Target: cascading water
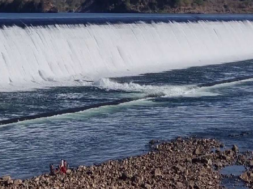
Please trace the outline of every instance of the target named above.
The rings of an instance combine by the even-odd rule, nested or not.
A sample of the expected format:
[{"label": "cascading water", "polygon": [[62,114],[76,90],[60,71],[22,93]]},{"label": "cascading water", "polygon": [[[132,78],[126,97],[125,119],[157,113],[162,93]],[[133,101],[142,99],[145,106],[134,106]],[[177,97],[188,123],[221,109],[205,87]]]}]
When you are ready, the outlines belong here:
[{"label": "cascading water", "polygon": [[179,23],[175,22],[165,23],[162,22],[149,24],[145,23],[94,25],[61,25],[42,27],[29,27],[21,28],[16,26],[0,28],[0,90],[16,89],[20,86],[36,87],[49,85],[54,86],[67,84],[69,82],[75,85],[76,81],[90,80],[94,80],[105,77],[132,75],[151,72],[157,72],[194,66],[199,66],[244,60],[253,58],[253,23],[250,21],[236,21],[222,22],[201,21],[197,22]]}]

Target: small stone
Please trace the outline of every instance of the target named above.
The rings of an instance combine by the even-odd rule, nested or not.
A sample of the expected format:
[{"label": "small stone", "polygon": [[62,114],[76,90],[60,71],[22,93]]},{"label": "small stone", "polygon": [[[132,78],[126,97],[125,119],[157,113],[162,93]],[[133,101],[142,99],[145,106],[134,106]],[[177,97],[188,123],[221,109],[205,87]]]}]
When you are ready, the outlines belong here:
[{"label": "small stone", "polygon": [[251,167],[253,167],[253,160],[250,160],[249,165]]},{"label": "small stone", "polygon": [[39,176],[38,178],[37,176],[34,180],[37,182],[40,180]]},{"label": "small stone", "polygon": [[243,181],[248,182],[249,182],[249,178],[247,172],[245,172],[241,174],[240,177]]},{"label": "small stone", "polygon": [[221,162],[217,162],[215,165],[216,168],[220,168],[224,166],[223,165]]},{"label": "small stone", "polygon": [[231,157],[232,156],[233,156],[235,151],[231,150],[226,150],[225,153],[226,155]]},{"label": "small stone", "polygon": [[129,176],[127,172],[123,172],[120,178],[120,179],[125,180],[126,180],[130,177]]},{"label": "small stone", "polygon": [[249,172],[248,175],[251,181],[253,180],[253,173],[251,172]]},{"label": "small stone", "polygon": [[194,189],[200,189],[200,188],[196,183],[194,186]]},{"label": "small stone", "polygon": [[201,154],[201,150],[198,148],[196,148],[194,152],[195,155],[200,155]]},{"label": "small stone", "polygon": [[66,172],[66,174],[70,175],[72,172],[69,168]]},{"label": "small stone", "polygon": [[130,179],[134,182],[137,183],[141,183],[143,180],[143,176],[139,176],[135,175]]},{"label": "small stone", "polygon": [[179,165],[172,167],[178,172],[179,172],[183,173],[185,170],[185,168]]},{"label": "small stone", "polygon": [[79,166],[78,169],[78,171],[81,171],[86,169],[86,167],[84,166]]},{"label": "small stone", "polygon": [[215,152],[216,153],[219,155],[221,154],[221,150],[220,149],[216,149]]},{"label": "small stone", "polygon": [[176,186],[177,184],[177,188],[183,188],[183,184],[181,182],[177,182]]},{"label": "small stone", "polygon": [[97,186],[97,185],[93,183],[92,186],[94,188],[98,187]]},{"label": "small stone", "polygon": [[207,164],[211,166],[212,165],[212,161],[213,160],[209,159],[207,160]]},{"label": "small stone", "polygon": [[5,182],[9,181],[10,179],[11,181],[11,177],[9,176],[5,176],[1,178],[3,179],[2,180]]},{"label": "small stone", "polygon": [[144,188],[147,189],[151,189],[151,185],[150,185],[146,183],[145,185],[144,183]]},{"label": "small stone", "polygon": [[162,175],[161,170],[157,168],[157,170],[156,168],[153,172],[154,176],[161,176]]},{"label": "small stone", "polygon": [[186,162],[192,162],[192,159],[189,157],[187,157],[186,160]]},{"label": "small stone", "polygon": [[19,179],[15,180],[14,181],[14,185],[18,185],[22,184],[23,181]]},{"label": "small stone", "polygon": [[13,184],[15,182],[12,180],[8,180],[7,183],[9,185]]},{"label": "small stone", "polygon": [[153,145],[157,143],[159,142],[156,140],[152,140],[148,143],[151,145]]}]

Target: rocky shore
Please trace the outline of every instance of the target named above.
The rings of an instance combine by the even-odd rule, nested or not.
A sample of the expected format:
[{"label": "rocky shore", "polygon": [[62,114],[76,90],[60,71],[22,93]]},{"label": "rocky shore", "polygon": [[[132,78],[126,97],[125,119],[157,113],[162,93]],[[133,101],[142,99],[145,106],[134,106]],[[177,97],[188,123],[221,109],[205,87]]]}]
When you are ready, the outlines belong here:
[{"label": "rocky shore", "polygon": [[67,0],[69,1],[58,0],[0,0],[0,12],[19,13],[32,13],[71,12],[106,13],[201,13],[205,14],[214,13],[253,13],[253,2],[250,0],[233,0],[229,1],[225,0]]},{"label": "rocky shore", "polygon": [[42,189],[70,189],[79,188],[114,189],[121,189],[125,188],[132,189],[138,188],[151,189],[160,189],[164,188],[175,189],[219,189],[224,188],[221,183],[223,177],[219,170],[223,167],[235,164],[244,165],[248,170],[239,177],[253,189],[253,175],[252,168],[253,166],[252,153],[239,153],[238,147],[234,145],[231,149],[224,149],[223,144],[213,139],[206,139],[186,138],[188,139],[177,138],[176,140],[169,142],[150,141],[150,145],[151,151],[146,154],[121,160],[108,161],[100,165],[87,167],[81,166],[75,169],[69,169],[66,175],[52,175],[46,174],[26,180],[12,180],[10,176],[5,176],[0,179],[0,189],[31,189],[35,188]]}]

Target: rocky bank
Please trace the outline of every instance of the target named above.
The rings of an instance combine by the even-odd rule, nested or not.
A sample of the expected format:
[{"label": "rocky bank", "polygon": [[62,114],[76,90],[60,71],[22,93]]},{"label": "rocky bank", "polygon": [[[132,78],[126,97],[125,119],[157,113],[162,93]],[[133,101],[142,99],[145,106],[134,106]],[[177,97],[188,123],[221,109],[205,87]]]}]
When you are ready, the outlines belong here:
[{"label": "rocky bank", "polygon": [[0,0],[0,12],[72,12],[113,13],[253,13],[253,0]]},{"label": "rocky bank", "polygon": [[240,176],[250,187],[253,182],[253,174],[252,169],[253,163],[251,153],[241,154],[236,145],[229,149],[223,149],[223,144],[213,139],[206,139],[186,138],[188,139],[177,138],[176,140],[169,142],[150,141],[150,145],[151,151],[146,154],[121,160],[108,161],[100,165],[87,167],[81,166],[75,169],[69,169],[66,175],[58,175],[52,176],[47,174],[25,180],[12,180],[10,176],[5,176],[0,179],[0,189],[52,189],[72,189],[77,188],[116,189],[133,189],[137,188],[150,189],[161,189],[165,188],[174,189],[216,189],[225,188],[221,186],[222,176],[219,171],[222,167],[234,164],[239,164],[247,166],[248,170]]}]

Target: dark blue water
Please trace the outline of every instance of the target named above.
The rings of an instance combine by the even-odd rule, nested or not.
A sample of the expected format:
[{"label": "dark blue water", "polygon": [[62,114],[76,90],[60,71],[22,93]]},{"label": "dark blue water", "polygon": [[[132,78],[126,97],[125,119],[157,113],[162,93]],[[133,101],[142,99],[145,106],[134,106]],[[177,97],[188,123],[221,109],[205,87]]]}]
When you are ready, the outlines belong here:
[{"label": "dark blue water", "polygon": [[[253,122],[252,118],[253,112],[252,108],[253,102],[253,82],[251,78],[253,69],[252,60],[242,62],[202,67],[196,67],[183,70],[176,70],[162,73],[150,74],[132,77],[104,79],[85,87],[64,87],[22,92],[0,93],[0,102],[1,120],[59,110],[111,101],[124,98],[140,98],[140,99],[114,106],[106,106],[75,113],[56,116],[0,126],[0,171],[1,175],[9,174],[19,178],[25,178],[47,172],[49,163],[56,163],[61,159],[67,159],[72,167],[82,164],[89,165],[111,159],[116,159],[148,152],[148,141],[152,139],[170,140],[178,136],[189,136],[196,135],[202,137],[209,137],[216,138],[222,141],[229,147],[233,144],[237,144],[241,151],[253,150],[252,144]],[[246,131],[250,133],[246,136],[230,137],[229,134],[239,134]],[[155,97],[144,99],[145,95],[159,94]],[[203,84],[211,85],[206,87],[199,87]],[[243,77],[249,78],[243,81]],[[232,83],[230,79],[236,79]]]}]

